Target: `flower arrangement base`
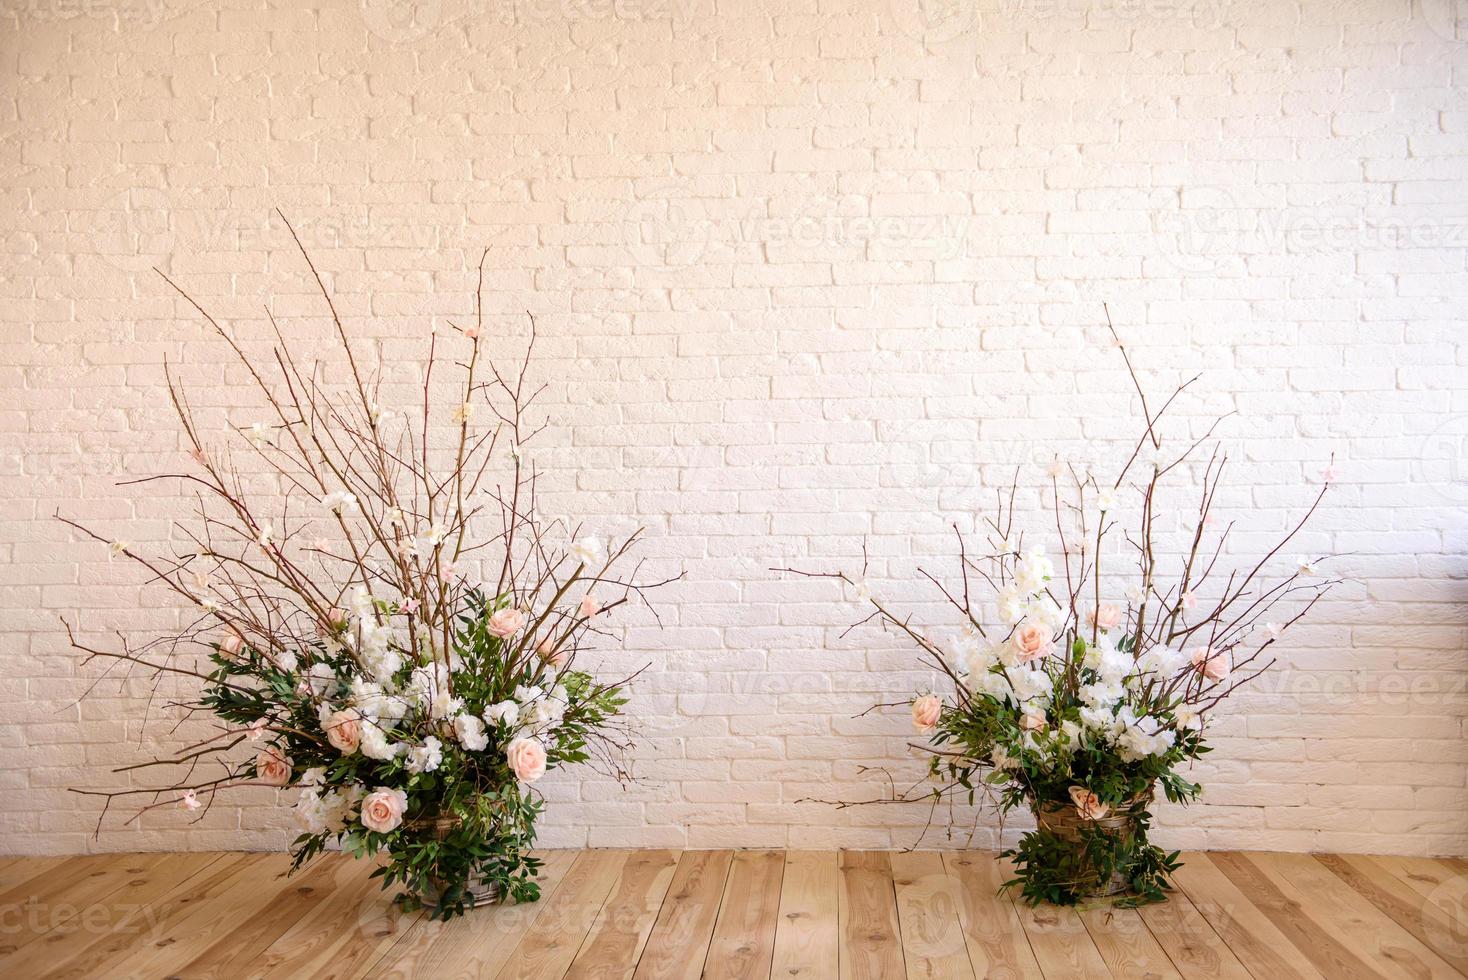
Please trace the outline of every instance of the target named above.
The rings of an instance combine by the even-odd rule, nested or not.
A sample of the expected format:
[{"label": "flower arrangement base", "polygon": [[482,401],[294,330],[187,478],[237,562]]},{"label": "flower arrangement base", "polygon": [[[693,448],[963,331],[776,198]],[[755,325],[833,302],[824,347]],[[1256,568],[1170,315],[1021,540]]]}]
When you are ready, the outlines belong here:
[{"label": "flower arrangement base", "polygon": [[[500,904],[504,898],[504,892],[500,885],[480,879],[471,881],[467,889],[463,905],[467,909],[471,909]],[[427,887],[416,896],[423,909],[432,915],[440,910],[440,901],[443,891],[442,882],[430,881]]]},{"label": "flower arrangement base", "polygon": [[1085,855],[1084,831],[1088,829],[1106,835],[1125,847],[1129,847],[1136,838],[1137,820],[1132,812],[1123,812],[1092,820],[1082,817],[1074,804],[1041,803],[1033,807],[1037,825],[1039,829],[1073,845],[1074,862],[1079,874],[1073,889],[1077,896],[1088,899],[1110,897],[1126,892],[1129,886],[1128,876],[1120,869],[1114,870],[1103,882]]},{"label": "flower arrangement base", "polygon": [[1149,842],[1151,790],[1099,815],[1088,814],[1082,805],[1057,801],[1029,801],[1038,829],[1023,836],[1018,847],[1000,855],[1014,861],[1015,877],[1005,884],[1019,886],[1023,899],[1030,904],[1074,905],[1110,899],[1121,908],[1165,901],[1172,873],[1179,867],[1176,851],[1169,855]]},{"label": "flower arrangement base", "polygon": [[[449,815],[408,820],[404,822],[404,830],[418,834],[421,838],[443,842],[463,824],[458,816]],[[505,892],[500,884],[476,875],[470,878],[464,890],[463,905],[466,910],[499,904],[505,899]],[[424,910],[428,911],[431,916],[440,911],[440,902],[449,883],[441,879],[430,877],[422,889],[413,896]]]}]

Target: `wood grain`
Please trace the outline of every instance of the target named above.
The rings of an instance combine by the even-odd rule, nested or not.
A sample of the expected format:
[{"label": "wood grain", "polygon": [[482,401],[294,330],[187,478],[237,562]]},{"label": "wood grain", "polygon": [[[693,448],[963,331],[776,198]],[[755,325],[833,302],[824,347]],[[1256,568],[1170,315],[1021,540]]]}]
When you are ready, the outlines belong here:
[{"label": "wood grain", "polygon": [[961,901],[959,907],[961,925],[972,968],[977,977],[1012,977],[1016,980],[1039,980],[1042,974],[1014,905],[1006,894],[1001,894],[1000,888],[1006,876],[992,854],[980,852],[944,855],[945,869],[956,883]]},{"label": "wood grain", "polygon": [[975,976],[968,954],[959,908],[962,901],[959,885],[948,875],[941,855],[934,852],[892,853],[891,859],[905,967],[909,980],[964,980]]},{"label": "wood grain", "polygon": [[608,897],[565,976],[579,980],[610,980],[632,977],[643,949],[671,883],[678,861],[678,852],[667,850],[635,852],[627,858],[620,879]]},{"label": "wood grain", "polygon": [[638,980],[677,980],[697,978],[701,975],[719,912],[725,884],[734,855],[728,851],[686,851],[681,857],[667,895],[634,976]]},{"label": "wood grain", "polygon": [[742,851],[734,855],[703,971],[704,980],[769,980],[777,925],[785,857],[782,851]]},{"label": "wood grain", "polygon": [[771,977],[777,980],[837,980],[839,973],[839,856],[836,852],[794,851],[787,853],[781,893]]},{"label": "wood grain", "polygon": [[893,878],[889,854],[884,852],[842,851],[840,858],[839,912],[841,929],[841,954],[839,973],[841,980],[878,980],[905,975]]},{"label": "wood grain", "polygon": [[16,904],[0,907],[0,977],[304,977],[350,980],[366,977],[503,978],[507,980],[683,980],[769,977],[773,980],[1130,978],[1233,980],[1468,976],[1468,863],[1453,859],[1256,853],[1187,854],[1170,902],[1131,910],[1100,902],[1074,908],[1029,907],[1000,889],[1010,865],[988,852],[644,851],[545,851],[539,902],[485,907],[445,923],[402,910],[370,875],[375,865],[328,854],[291,880],[281,876],[288,862],[281,854],[160,854],[0,860],[0,893]]}]

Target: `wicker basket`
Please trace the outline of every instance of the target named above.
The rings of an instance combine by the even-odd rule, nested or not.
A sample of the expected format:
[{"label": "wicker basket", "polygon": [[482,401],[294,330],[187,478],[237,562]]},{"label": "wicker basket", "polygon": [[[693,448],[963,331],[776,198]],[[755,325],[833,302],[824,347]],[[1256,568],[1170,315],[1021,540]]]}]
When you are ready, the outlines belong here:
[{"label": "wicker basket", "polygon": [[[1067,841],[1080,845],[1082,828],[1095,828],[1114,836],[1129,840],[1135,833],[1137,812],[1145,808],[1152,798],[1150,791],[1122,807],[1116,808],[1105,817],[1094,820],[1084,819],[1073,804],[1054,801],[1035,802],[1031,804],[1039,828]],[[1089,898],[1109,897],[1127,891],[1128,878],[1120,872],[1113,872],[1104,883],[1094,871],[1088,872],[1083,861],[1082,871],[1075,888],[1076,893]]]},{"label": "wicker basket", "polygon": [[[417,818],[404,821],[403,827],[406,831],[419,834],[424,839],[443,841],[462,824],[462,820],[456,815]],[[470,879],[466,890],[465,905],[470,908],[497,904],[503,900],[503,891],[498,883],[487,881],[480,875]],[[427,909],[437,910],[446,883],[439,879],[430,878],[426,886],[418,896]]]}]

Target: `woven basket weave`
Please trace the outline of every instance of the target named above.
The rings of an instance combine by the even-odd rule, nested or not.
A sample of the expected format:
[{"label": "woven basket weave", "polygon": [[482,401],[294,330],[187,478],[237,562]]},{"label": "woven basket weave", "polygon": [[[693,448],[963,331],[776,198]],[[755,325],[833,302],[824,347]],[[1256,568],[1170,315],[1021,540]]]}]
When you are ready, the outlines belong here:
[{"label": "woven basket weave", "polygon": [[[463,823],[458,816],[444,816],[417,818],[404,821],[403,830],[421,835],[423,839],[443,841]],[[503,900],[503,891],[497,883],[487,881],[478,875],[469,880],[464,901],[468,908],[497,904]],[[430,878],[424,891],[418,897],[429,910],[437,910],[446,883],[439,879]]]},{"label": "woven basket weave", "polygon": [[[1135,814],[1150,802],[1152,796],[1150,792],[1116,809],[1103,818],[1092,820],[1084,818],[1073,804],[1050,801],[1032,803],[1032,808],[1039,828],[1080,847],[1082,827],[1097,828],[1113,836],[1129,839],[1135,835],[1136,821]],[[1095,871],[1088,868],[1086,862],[1081,861],[1081,872],[1074,891],[1083,897],[1096,898],[1112,896],[1127,891],[1128,878],[1120,872],[1114,872],[1103,882]]]}]

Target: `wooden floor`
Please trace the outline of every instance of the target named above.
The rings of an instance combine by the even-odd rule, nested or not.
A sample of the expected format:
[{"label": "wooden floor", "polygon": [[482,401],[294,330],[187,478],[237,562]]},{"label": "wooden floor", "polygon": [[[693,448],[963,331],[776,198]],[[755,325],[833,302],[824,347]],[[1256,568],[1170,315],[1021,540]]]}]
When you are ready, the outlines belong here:
[{"label": "wooden floor", "polygon": [[289,881],[280,855],[221,853],[0,859],[0,977],[284,977],[725,978],[1117,978],[1456,977],[1468,974],[1468,863],[1464,860],[1259,853],[1190,854],[1172,902],[1139,910],[1028,908],[995,891],[1005,870],[988,852],[547,851],[541,902],[479,910],[446,925],[396,911],[368,874],[373,865],[330,855]]}]

